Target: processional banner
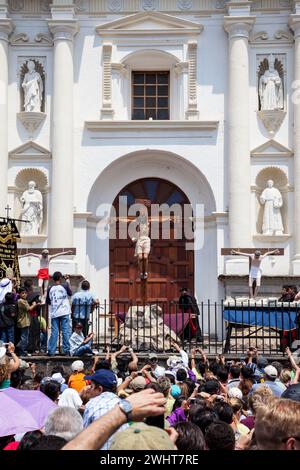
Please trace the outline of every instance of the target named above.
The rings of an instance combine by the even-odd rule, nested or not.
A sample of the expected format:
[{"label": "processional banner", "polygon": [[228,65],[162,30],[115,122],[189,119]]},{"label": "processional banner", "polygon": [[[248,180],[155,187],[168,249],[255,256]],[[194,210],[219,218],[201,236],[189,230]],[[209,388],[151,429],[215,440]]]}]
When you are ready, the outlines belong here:
[{"label": "processional banner", "polygon": [[10,268],[13,272],[13,276],[16,281],[16,285],[20,287],[20,273],[18,257],[17,248],[17,240],[20,238],[18,229],[14,221],[9,220],[0,222],[0,280],[7,277],[7,269]]}]

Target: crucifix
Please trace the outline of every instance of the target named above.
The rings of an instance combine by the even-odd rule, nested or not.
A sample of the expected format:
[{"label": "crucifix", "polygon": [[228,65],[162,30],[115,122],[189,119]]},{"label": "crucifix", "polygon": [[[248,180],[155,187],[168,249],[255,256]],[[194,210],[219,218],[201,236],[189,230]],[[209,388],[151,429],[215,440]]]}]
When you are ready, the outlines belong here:
[{"label": "crucifix", "polygon": [[23,253],[24,250],[20,249],[19,252],[19,258],[22,258],[31,256],[39,259],[40,264],[37,276],[38,280],[38,285],[40,289],[42,298],[46,297],[49,281],[50,276],[49,275],[49,265],[51,261],[55,258],[65,255],[76,255],[76,249],[43,249],[42,251],[34,249],[29,252]]},{"label": "crucifix", "polygon": [[18,222],[27,223],[27,221],[21,219],[11,218],[10,219],[9,214],[12,209],[8,204],[4,209],[6,212],[6,217],[0,217],[0,219],[5,221],[7,222],[11,221],[16,222],[16,221]]},{"label": "crucifix", "polygon": [[234,255],[248,257],[249,261],[249,286],[250,298],[252,299],[257,297],[258,290],[261,285],[261,279],[262,273],[261,264],[264,258],[271,255],[284,255],[284,249],[271,249],[273,250],[265,249],[255,249],[255,250],[247,248],[242,250],[238,249],[232,249],[222,249],[221,252],[222,255]]}]

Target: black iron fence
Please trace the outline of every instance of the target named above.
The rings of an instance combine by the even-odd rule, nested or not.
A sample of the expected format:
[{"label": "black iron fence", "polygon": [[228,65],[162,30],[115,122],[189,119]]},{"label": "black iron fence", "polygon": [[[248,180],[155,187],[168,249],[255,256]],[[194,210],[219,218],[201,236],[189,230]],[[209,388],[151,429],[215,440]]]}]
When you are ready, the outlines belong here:
[{"label": "black iron fence", "polygon": [[283,354],[286,347],[291,346],[294,341],[299,339],[299,321],[300,305],[293,303],[283,303],[275,301],[268,301],[254,302],[249,300],[245,302],[214,302],[208,301],[188,306],[180,305],[176,302],[155,302],[149,305],[143,305],[132,302],[111,301],[101,303],[92,307],[88,305],[79,305],[73,310],[72,321],[82,321],[85,335],[94,332],[93,347],[101,351],[107,344],[116,349],[125,344],[140,352],[147,351],[165,352],[174,351],[172,341],[177,342],[187,350],[194,348],[201,348],[208,354],[228,353],[237,355],[246,353],[249,348],[257,348],[262,354],[273,355]]},{"label": "black iron fence", "polygon": [[[125,344],[140,352],[148,352],[152,351],[164,353],[174,351],[173,341],[188,351],[194,348],[201,348],[207,355],[225,353],[235,355],[245,354],[249,348],[257,348],[261,353],[269,356],[283,354],[286,347],[291,345],[300,338],[299,332],[300,304],[261,301],[263,302],[213,302],[209,301],[187,306],[180,305],[176,302],[154,302],[149,305],[142,305],[135,302],[107,301],[94,305],[78,304],[72,308],[72,327],[77,322],[82,322],[84,337],[93,332],[92,348],[102,353],[107,345],[116,350]],[[32,320],[30,331],[29,352],[33,353],[37,351],[47,353],[47,342],[51,333],[51,320],[48,321],[48,312],[44,308],[40,313],[40,317]],[[58,345],[58,352],[62,351],[62,335],[60,331]]]}]

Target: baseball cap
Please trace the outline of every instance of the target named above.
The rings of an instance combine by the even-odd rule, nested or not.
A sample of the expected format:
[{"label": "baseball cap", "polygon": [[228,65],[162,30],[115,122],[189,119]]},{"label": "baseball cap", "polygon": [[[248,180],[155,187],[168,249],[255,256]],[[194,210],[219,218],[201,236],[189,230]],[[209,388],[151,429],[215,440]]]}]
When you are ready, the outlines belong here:
[{"label": "baseball cap", "polygon": [[173,368],[178,366],[178,365],[183,363],[182,358],[178,356],[170,356],[167,361],[167,363],[168,367],[172,367]]},{"label": "baseball cap", "polygon": [[95,371],[93,375],[89,375],[84,377],[85,380],[91,380],[97,384],[103,386],[104,388],[111,389],[115,388],[117,385],[117,380],[116,376],[112,371],[105,369],[100,369]]},{"label": "baseball cap", "polygon": [[135,392],[140,391],[144,389],[146,385],[146,381],[144,377],[140,376],[139,376],[137,377],[136,377],[130,382],[129,387],[131,389],[135,391]]},{"label": "baseball cap", "polygon": [[264,368],[264,372],[268,377],[273,378],[277,378],[278,374],[277,370],[274,366],[270,365],[268,365],[268,366]]},{"label": "baseball cap", "polygon": [[158,357],[156,353],[150,353],[149,356],[149,360],[156,359],[158,359]]},{"label": "baseball cap", "polygon": [[243,397],[242,391],[237,387],[233,387],[228,390],[228,397],[231,398],[239,398],[241,401]]},{"label": "baseball cap", "polygon": [[264,369],[267,365],[268,367],[268,360],[263,356],[259,356],[257,361],[257,365],[259,369]]},{"label": "baseball cap", "polygon": [[63,384],[65,383],[65,379],[63,377],[61,373],[54,373],[51,377],[51,379],[57,382],[62,385]]},{"label": "baseball cap", "polygon": [[281,396],[281,398],[288,399],[296,401],[300,403],[300,383],[298,383],[296,384],[290,385],[283,393]]},{"label": "baseball cap", "polygon": [[117,432],[114,436],[109,450],[174,450],[174,445],[166,432],[158,427],[150,426],[144,423],[135,423],[123,431]]},{"label": "baseball cap", "polygon": [[78,360],[74,361],[71,365],[72,372],[73,371],[77,371],[79,372],[84,370],[84,364],[81,360]]}]

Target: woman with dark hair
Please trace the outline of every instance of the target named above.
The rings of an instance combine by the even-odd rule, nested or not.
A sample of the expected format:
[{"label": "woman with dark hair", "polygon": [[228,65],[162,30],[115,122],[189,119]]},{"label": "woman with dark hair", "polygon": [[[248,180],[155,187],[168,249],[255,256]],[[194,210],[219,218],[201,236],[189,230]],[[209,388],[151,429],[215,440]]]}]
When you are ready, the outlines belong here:
[{"label": "woman with dark hair", "polygon": [[182,422],[175,425],[174,427],[178,434],[178,438],[176,440],[176,446],[178,451],[185,452],[192,452],[194,453],[205,449],[205,441],[204,436],[200,428],[196,424],[189,422]]},{"label": "woman with dark hair", "polygon": [[40,391],[46,395],[49,399],[56,403],[58,403],[58,399],[60,391],[60,385],[57,381],[53,380],[49,379],[51,380],[42,380],[40,387]]},{"label": "woman with dark hair", "polygon": [[170,426],[173,426],[178,423],[187,421],[187,418],[189,407],[187,400],[187,397],[183,395],[180,395],[175,401],[171,415],[167,417],[167,421],[169,422]]},{"label": "woman with dark hair", "polygon": [[36,431],[32,431],[26,432],[19,443],[18,449],[16,450],[30,450],[30,449],[37,441],[39,439],[43,436],[43,433],[39,430],[34,430]]}]

